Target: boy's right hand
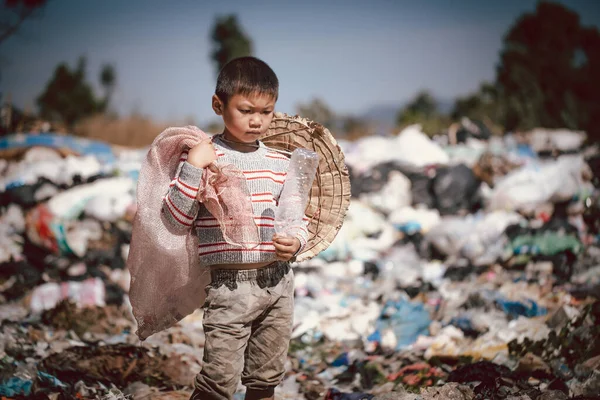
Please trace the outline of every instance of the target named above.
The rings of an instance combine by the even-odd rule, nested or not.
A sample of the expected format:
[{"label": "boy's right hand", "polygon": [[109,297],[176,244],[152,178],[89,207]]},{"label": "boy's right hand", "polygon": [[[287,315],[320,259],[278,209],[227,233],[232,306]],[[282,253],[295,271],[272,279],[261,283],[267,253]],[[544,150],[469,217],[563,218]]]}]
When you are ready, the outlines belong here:
[{"label": "boy's right hand", "polygon": [[211,163],[217,159],[215,151],[211,138],[208,138],[203,140],[189,150],[188,155],[187,162],[198,168],[204,168],[208,167]]}]

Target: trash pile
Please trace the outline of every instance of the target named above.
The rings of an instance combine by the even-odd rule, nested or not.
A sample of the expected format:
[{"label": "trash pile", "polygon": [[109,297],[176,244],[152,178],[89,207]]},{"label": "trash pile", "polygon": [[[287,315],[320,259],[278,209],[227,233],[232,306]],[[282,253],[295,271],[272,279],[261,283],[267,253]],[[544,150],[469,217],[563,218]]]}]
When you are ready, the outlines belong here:
[{"label": "trash pile", "polygon": [[[278,399],[336,400],[367,399],[595,399],[600,391],[600,152],[583,146],[585,135],[580,132],[537,130],[524,137],[482,135],[464,121],[452,145],[426,137],[417,126],[408,127],[395,137],[368,137],[355,142],[340,142],[351,174],[352,200],[346,220],[332,245],[315,258],[295,265],[296,283],[295,322],[285,380],[275,393]],[[0,397],[19,398],[188,399],[193,378],[200,369],[203,351],[202,310],[198,310],[173,327],[139,342],[128,299],[129,275],[125,267],[135,207],[135,181],[147,149],[132,150],[116,148],[74,137],[47,134],[0,137]],[[244,398],[241,385],[235,398]]]}]

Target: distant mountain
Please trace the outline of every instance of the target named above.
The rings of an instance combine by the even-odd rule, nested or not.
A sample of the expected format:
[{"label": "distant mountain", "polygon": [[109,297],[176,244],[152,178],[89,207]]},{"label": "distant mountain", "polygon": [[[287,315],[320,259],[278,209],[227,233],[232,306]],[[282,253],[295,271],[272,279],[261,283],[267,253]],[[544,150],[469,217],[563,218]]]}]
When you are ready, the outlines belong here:
[{"label": "distant mountain", "polygon": [[398,112],[402,107],[402,105],[378,105],[370,108],[358,117],[374,125],[377,133],[382,135],[386,134],[394,129]]},{"label": "distant mountain", "polygon": [[[376,105],[369,108],[362,114],[358,116],[372,123],[377,127],[377,132],[384,133],[394,129],[398,112],[409,102],[406,101],[397,105],[387,104]],[[454,105],[454,99],[438,99],[438,106],[441,113],[450,113]]]},{"label": "distant mountain", "polygon": [[438,107],[440,112],[444,114],[448,114],[451,113],[455,103],[455,99],[438,99]]},{"label": "distant mountain", "polygon": [[378,105],[370,108],[360,116],[363,119],[375,122],[394,125],[395,123],[398,111],[404,106],[402,105]]}]

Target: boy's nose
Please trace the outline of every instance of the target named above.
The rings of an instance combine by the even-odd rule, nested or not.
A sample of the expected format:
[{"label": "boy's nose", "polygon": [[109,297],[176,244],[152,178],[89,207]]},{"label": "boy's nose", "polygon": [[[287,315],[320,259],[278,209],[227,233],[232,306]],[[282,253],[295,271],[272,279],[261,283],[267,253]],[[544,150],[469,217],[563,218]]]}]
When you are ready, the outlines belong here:
[{"label": "boy's nose", "polygon": [[257,128],[259,128],[261,124],[260,119],[259,117],[252,117],[249,122],[250,123],[250,127]]}]

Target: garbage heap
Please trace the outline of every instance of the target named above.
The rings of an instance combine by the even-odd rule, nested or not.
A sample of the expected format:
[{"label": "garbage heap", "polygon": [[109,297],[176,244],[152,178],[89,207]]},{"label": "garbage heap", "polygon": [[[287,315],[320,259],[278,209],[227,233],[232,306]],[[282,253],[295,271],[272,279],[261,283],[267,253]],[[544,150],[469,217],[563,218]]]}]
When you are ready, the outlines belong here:
[{"label": "garbage heap", "polygon": [[[413,125],[393,137],[368,137],[355,142],[341,142],[351,176],[353,198],[344,224],[332,245],[314,259],[295,265],[296,283],[295,323],[285,379],[275,395],[280,399],[594,399],[600,394],[600,156],[594,148],[584,148],[585,133],[539,129],[522,136],[492,137],[465,120],[450,144],[430,139]],[[125,267],[135,207],[135,182],[147,149],[127,150],[73,137],[47,134],[10,136],[0,139],[0,396],[11,398],[164,398],[188,398],[194,375],[199,371],[203,353],[202,310],[198,310],[178,324],[143,341],[138,341],[128,299],[129,275]],[[236,398],[242,399],[244,389],[240,386]]]}]

